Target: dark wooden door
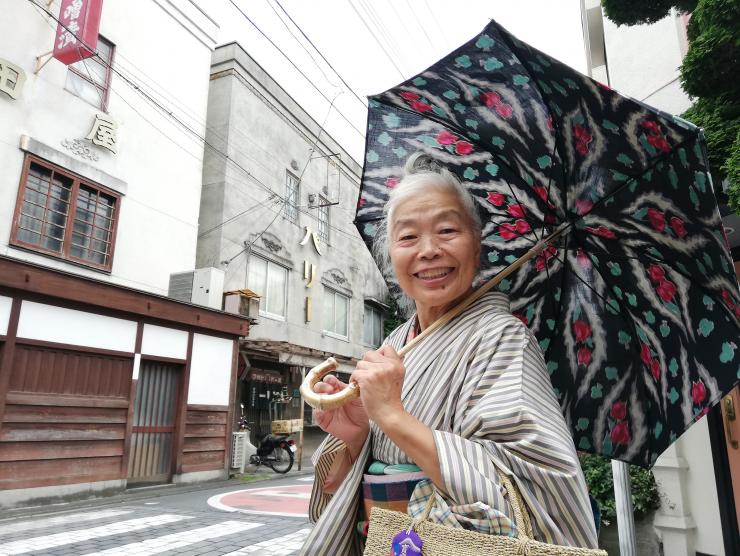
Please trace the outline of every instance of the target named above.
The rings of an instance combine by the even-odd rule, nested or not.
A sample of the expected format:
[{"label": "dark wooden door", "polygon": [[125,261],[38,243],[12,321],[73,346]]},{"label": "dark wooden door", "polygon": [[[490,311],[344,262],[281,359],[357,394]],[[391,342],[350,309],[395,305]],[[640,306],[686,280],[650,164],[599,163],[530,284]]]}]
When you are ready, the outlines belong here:
[{"label": "dark wooden door", "polygon": [[176,409],[181,366],[177,365],[142,361],[137,385],[133,416],[131,444],[129,459],[129,483],[151,483],[168,482],[172,475],[172,463],[173,441],[176,422]]}]

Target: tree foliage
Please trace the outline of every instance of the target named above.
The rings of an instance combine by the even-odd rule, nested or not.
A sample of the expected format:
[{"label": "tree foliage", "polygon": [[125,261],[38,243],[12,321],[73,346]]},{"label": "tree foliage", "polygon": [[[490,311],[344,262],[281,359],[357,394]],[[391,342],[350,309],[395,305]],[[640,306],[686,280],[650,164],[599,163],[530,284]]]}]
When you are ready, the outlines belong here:
[{"label": "tree foliage", "polygon": [[[590,494],[598,501],[601,511],[602,519],[608,522],[615,520],[616,514],[612,469],[610,461],[600,456],[582,453],[579,457]],[[651,471],[637,466],[629,465],[629,472],[631,483],[633,509],[637,517],[659,507],[660,499],[654,478]]]},{"label": "tree foliage", "polygon": [[665,17],[673,7],[683,12],[690,12],[694,10],[698,0],[602,0],[602,5],[606,13],[607,17],[618,25],[632,25],[657,22]]},{"label": "tree foliage", "polygon": [[740,69],[740,2],[736,0],[700,0],[691,18],[688,29],[689,48],[681,66],[681,80],[683,88],[691,97],[712,98],[727,96],[736,99],[740,96],[740,81],[737,76]]}]

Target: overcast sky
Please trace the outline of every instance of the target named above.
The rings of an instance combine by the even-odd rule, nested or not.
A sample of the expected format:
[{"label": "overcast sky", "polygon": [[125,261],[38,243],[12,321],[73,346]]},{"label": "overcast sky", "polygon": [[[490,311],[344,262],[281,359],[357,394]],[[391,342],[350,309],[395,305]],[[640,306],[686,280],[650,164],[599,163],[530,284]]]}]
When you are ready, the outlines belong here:
[{"label": "overcast sky", "polygon": [[[228,0],[198,0],[199,5],[220,24],[218,44],[236,41],[320,124],[326,122],[325,129],[358,161],[362,161],[366,110],[357,98],[345,87],[286,16],[286,11],[359,97],[381,92],[420,72],[481,31],[492,17],[516,36],[580,71],[585,71],[586,64],[578,0],[372,0],[234,0],[244,12],[309,78],[330,99],[336,97],[333,109],[329,111],[329,104],[268,41],[249,22]],[[303,47],[316,59],[316,64]]]}]

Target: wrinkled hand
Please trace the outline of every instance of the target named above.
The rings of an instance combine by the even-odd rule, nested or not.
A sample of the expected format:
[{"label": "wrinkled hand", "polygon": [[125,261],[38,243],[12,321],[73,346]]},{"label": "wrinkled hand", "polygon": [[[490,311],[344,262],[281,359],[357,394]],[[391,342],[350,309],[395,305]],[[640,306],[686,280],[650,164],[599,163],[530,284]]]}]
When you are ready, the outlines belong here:
[{"label": "wrinkled hand", "polygon": [[394,349],[388,345],[384,345],[379,350],[367,352],[357,366],[351,377],[352,381],[356,382],[360,388],[361,399],[368,416],[382,427],[382,421],[391,415],[404,411],[401,399],[401,392],[405,374],[405,367],[402,360]]},{"label": "wrinkled hand", "polygon": [[[367,436],[369,429],[368,416],[360,398],[354,398],[343,406],[330,410],[314,410],[314,416],[321,429],[351,446],[361,446]],[[333,375],[328,375],[314,386],[314,392],[322,394],[334,394],[349,387]]]}]

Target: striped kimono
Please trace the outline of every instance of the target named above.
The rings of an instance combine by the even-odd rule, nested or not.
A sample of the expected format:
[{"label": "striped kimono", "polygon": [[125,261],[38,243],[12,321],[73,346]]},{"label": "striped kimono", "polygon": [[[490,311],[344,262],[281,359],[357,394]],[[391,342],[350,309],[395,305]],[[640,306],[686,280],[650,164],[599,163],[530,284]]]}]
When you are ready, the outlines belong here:
[{"label": "striped kimono", "polygon": [[[420,481],[410,500],[408,513],[418,516],[428,495],[438,496],[431,518],[435,522],[496,534],[515,534],[511,509],[493,462],[512,474],[531,515],[535,539],[551,543],[592,548],[597,546],[593,515],[574,445],[553,392],[541,350],[532,332],[511,313],[507,295],[493,291],[483,296],[454,321],[428,336],[404,358],[406,373],[401,395],[406,410],[433,430],[445,492],[433,489],[429,480]],[[376,459],[390,464],[411,463],[408,457],[372,422],[371,432],[358,458],[334,496],[322,493],[322,486],[334,459],[344,448],[344,444],[329,435],[314,455],[316,474],[308,517],[316,523],[300,553],[309,556],[362,554],[356,527],[361,499],[361,483],[368,460]],[[415,316],[388,336],[387,342],[399,351],[407,337]]]}]

